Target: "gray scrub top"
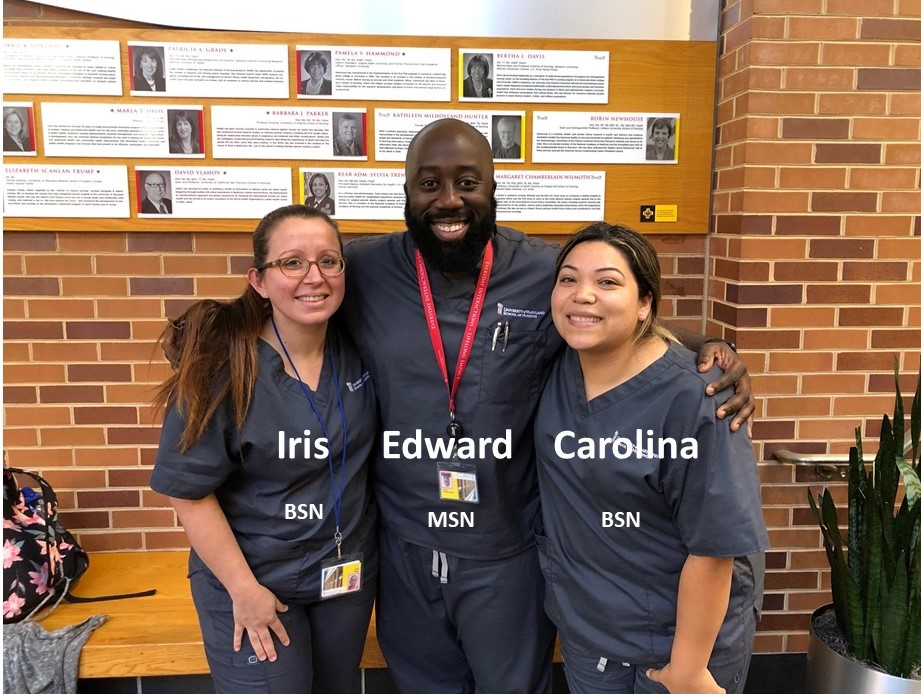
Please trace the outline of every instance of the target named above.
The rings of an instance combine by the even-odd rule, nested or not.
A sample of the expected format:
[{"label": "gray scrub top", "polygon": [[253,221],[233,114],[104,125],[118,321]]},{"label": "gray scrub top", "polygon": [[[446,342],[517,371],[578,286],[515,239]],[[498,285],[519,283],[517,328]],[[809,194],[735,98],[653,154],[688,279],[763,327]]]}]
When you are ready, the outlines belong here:
[{"label": "gray scrub top", "polygon": [[[297,380],[285,373],[281,355],[261,339],[258,344],[258,373],[249,412],[239,432],[235,426],[229,402],[219,409],[198,441],[183,454],[176,449],[185,423],[175,407],[170,408],[165,418],[150,487],[161,494],[184,499],[199,499],[214,493],[257,580],[284,601],[318,597],[321,560],[336,555],[334,539],[335,525],[329,464],[331,459],[338,484],[342,462],[343,429],[332,370],[327,351],[316,391],[311,392],[329,433],[328,458],[316,445],[324,437],[320,424]],[[365,551],[367,560],[376,559],[374,528],[376,509],[368,489],[368,464],[378,440],[378,418],[373,385],[349,340],[331,328],[326,339],[334,357],[348,430],[347,457],[342,479],[341,528],[344,537],[342,553]],[[292,438],[302,439],[292,450],[288,439]],[[310,438],[310,449],[305,456],[303,441]]]},{"label": "gray scrub top", "polygon": [[[745,653],[744,628],[753,620],[761,589],[760,575],[746,555],[759,553],[768,546],[760,499],[760,488],[751,444],[745,431],[731,432],[727,421],[716,420],[714,398],[705,395],[705,385],[718,377],[719,370],[698,374],[695,354],[672,343],[664,355],[632,379],[587,402],[577,352],[567,348],[554,367],[544,390],[534,427],[545,536],[539,539],[542,567],[548,584],[547,611],[563,636],[616,661],[643,664],[668,661],[673,638],[680,573],[689,554],[736,558],[729,608],[714,649],[711,665],[732,663]],[[720,403],[730,396],[724,392],[716,397]],[[693,453],[689,440],[696,441],[696,458]],[[602,449],[601,439],[614,439]],[[667,438],[679,444],[672,450]]]},{"label": "gray scrub top", "polygon": [[[477,505],[439,499],[436,458],[424,453],[421,459],[385,458],[383,448],[375,461],[373,477],[383,525],[406,541],[467,558],[494,559],[512,555],[533,545],[533,526],[539,511],[537,482],[533,459],[533,415],[550,365],[562,343],[551,321],[549,306],[557,248],[513,229],[499,227],[494,242],[494,263],[470,358],[457,395],[457,416],[466,436],[476,439],[503,437],[510,429],[511,459],[499,458],[489,451],[485,457],[463,462],[475,465],[480,499]],[[384,432],[399,432],[399,442],[419,431],[422,437],[447,438],[448,392],[436,361],[420,298],[414,256],[415,246],[407,232],[358,240],[345,247],[349,265],[345,303],[340,313],[371,371],[379,398]],[[453,282],[429,268],[429,275],[451,381],[474,290],[475,276]],[[473,525],[450,527],[432,525],[442,514],[473,513]],[[493,349],[493,337],[498,324],[509,329],[507,345],[501,338]]]}]

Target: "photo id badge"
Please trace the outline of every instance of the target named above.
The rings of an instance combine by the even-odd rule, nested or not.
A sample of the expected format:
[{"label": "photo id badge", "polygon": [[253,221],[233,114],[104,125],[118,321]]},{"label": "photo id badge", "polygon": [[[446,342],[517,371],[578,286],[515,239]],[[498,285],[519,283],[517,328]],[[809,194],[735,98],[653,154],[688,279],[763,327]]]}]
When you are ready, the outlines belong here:
[{"label": "photo id badge", "polygon": [[476,469],[474,465],[449,461],[437,462],[439,494],[439,499],[471,503],[479,503]]},{"label": "photo id badge", "polygon": [[325,559],[321,564],[321,599],[326,599],[346,594],[354,593],[360,591],[362,587],[362,578],[361,574],[363,553],[354,553],[337,558]]}]

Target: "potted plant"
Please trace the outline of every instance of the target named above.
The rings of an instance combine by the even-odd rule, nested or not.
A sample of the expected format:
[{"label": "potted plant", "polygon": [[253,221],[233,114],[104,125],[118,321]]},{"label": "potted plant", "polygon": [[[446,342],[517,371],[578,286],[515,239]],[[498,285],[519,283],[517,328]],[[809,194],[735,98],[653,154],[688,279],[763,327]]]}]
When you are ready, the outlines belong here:
[{"label": "potted plant", "polygon": [[[807,666],[807,694],[918,694],[921,690],[921,510],[921,484],[918,473],[918,443],[921,432],[921,375],[912,403],[910,421],[911,457],[906,461],[904,416],[897,361],[895,369],[896,387],[894,417],[883,416],[878,453],[869,469],[865,466],[860,428],[856,428],[856,446],[849,449],[848,530],[845,541],[839,529],[836,506],[827,487],[815,500],[810,489],[807,497],[819,526],[831,571],[832,604],[820,608],[813,615]],[[837,648],[823,632],[838,631],[843,638]]]}]

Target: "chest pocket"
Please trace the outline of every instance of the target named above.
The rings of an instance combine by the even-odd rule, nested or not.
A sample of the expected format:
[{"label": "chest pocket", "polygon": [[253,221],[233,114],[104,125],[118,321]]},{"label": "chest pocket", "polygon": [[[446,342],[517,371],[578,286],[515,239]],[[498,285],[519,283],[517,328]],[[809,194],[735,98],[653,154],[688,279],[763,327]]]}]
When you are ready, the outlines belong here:
[{"label": "chest pocket", "polygon": [[547,334],[545,330],[526,330],[528,323],[536,325],[537,321],[517,321],[511,320],[506,341],[504,328],[499,330],[493,347],[496,323],[490,324],[485,335],[481,332],[477,339],[486,341],[483,357],[479,401],[497,404],[523,402],[537,397],[543,371],[541,359],[546,349]]}]

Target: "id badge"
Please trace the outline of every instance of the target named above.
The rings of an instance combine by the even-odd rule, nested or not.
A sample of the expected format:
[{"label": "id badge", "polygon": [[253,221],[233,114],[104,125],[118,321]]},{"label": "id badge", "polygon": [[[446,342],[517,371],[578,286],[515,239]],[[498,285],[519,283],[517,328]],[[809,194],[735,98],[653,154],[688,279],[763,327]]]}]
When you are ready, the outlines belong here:
[{"label": "id badge", "polygon": [[474,465],[450,461],[437,462],[439,499],[469,503],[479,503],[476,469]]},{"label": "id badge", "polygon": [[359,552],[336,558],[327,559],[321,562],[321,599],[327,599],[341,595],[359,592],[362,587],[362,566],[363,554]]}]

